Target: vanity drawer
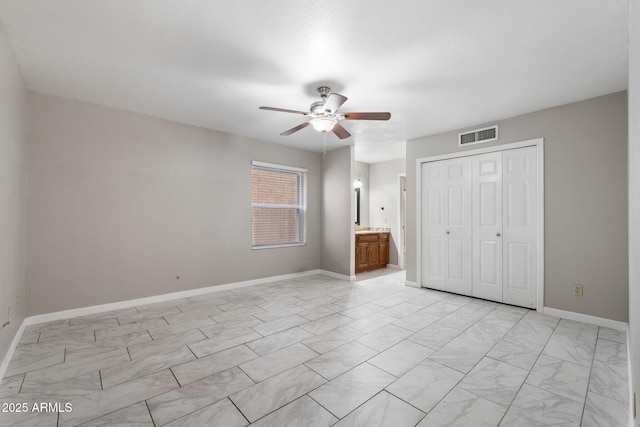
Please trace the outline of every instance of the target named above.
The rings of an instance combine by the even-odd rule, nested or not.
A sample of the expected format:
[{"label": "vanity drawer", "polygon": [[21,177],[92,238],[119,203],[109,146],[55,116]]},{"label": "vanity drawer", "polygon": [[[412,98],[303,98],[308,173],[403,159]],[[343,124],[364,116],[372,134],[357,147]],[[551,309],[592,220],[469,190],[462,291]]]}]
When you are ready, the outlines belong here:
[{"label": "vanity drawer", "polygon": [[356,236],[357,241],[362,242],[374,242],[378,241],[378,234],[360,234]]}]

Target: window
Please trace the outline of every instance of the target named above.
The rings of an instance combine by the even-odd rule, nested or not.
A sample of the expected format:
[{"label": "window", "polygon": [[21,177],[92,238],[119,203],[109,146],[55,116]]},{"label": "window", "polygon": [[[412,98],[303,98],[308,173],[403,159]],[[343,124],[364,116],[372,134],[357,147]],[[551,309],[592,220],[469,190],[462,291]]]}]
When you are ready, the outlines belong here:
[{"label": "window", "polygon": [[304,245],[306,241],[306,186],[307,170],[305,169],[253,161],[252,166],[252,248],[256,249],[287,246]]}]

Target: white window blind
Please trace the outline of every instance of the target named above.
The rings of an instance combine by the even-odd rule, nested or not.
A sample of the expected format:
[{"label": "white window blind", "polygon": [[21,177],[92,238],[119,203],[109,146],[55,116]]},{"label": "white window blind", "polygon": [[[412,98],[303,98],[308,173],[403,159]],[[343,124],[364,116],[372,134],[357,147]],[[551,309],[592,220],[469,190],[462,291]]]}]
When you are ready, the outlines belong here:
[{"label": "white window blind", "polygon": [[306,188],[307,170],[305,169],[253,161],[252,166],[252,247],[255,249],[285,246],[302,245],[306,243]]}]

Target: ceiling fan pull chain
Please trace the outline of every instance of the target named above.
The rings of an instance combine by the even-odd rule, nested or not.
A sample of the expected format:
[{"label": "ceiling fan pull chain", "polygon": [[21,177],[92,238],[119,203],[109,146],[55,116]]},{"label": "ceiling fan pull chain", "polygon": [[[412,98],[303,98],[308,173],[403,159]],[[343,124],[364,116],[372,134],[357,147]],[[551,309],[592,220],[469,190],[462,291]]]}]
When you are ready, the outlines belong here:
[{"label": "ceiling fan pull chain", "polygon": [[326,155],[326,137],[327,133],[325,132],[322,133],[323,139],[323,160],[325,159]]}]

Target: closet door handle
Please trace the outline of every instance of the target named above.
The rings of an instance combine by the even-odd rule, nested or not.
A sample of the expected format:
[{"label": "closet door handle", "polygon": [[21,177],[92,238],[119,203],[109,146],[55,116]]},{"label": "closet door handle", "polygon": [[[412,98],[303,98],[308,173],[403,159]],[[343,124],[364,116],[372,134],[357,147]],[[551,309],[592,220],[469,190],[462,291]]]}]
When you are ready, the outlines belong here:
[{"label": "closet door handle", "polygon": [[447,229],[446,234],[449,235],[450,233],[449,229],[448,231]]},{"label": "closet door handle", "polygon": [[496,233],[497,238],[498,237],[501,237],[501,233],[497,232],[499,233]]}]

